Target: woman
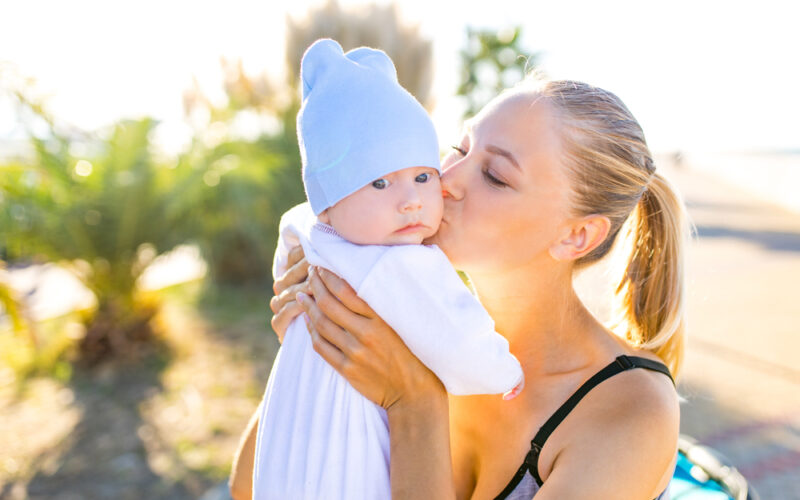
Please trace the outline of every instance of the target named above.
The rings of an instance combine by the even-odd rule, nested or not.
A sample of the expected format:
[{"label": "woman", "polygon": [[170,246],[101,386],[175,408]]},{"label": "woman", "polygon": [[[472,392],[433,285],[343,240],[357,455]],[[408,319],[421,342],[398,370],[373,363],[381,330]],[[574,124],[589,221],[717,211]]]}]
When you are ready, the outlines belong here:
[{"label": "woman", "polygon": [[[540,500],[573,498],[654,499],[664,493],[673,472],[679,424],[678,396],[661,360],[676,374],[681,360],[684,328],[683,240],[686,233],[682,202],[655,168],[640,126],[617,96],[586,84],[568,81],[528,82],[498,96],[467,124],[463,138],[443,162],[444,219],[438,233],[429,241],[441,247],[456,268],[467,272],[481,300],[522,365],[527,383],[521,395],[508,402],[496,396],[448,397],[437,378],[408,351],[393,331],[341,280],[325,270],[311,268],[307,284],[303,260],[276,284],[273,325],[281,333],[289,319],[305,310],[316,351],[367,397],[387,409],[391,439],[391,475],[393,498],[533,498]],[[586,309],[572,288],[573,273],[604,257],[618,238],[629,255],[616,295],[619,317],[616,336]],[[245,443],[232,484],[248,483],[247,457],[252,454]]]}]

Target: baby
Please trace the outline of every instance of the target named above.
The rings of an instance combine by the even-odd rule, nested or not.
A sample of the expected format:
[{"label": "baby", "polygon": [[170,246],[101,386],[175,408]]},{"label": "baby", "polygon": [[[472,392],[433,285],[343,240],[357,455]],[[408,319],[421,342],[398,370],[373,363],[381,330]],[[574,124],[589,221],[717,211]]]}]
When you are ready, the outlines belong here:
[{"label": "baby", "polygon": [[[393,62],[382,51],[360,47],[345,54],[337,42],[328,39],[316,41],[304,54],[301,65],[303,103],[297,119],[307,202],[290,209],[282,218],[273,271],[277,277],[285,272],[289,249],[300,243],[310,264],[323,267],[340,276],[399,334],[411,351],[439,377],[450,394],[505,394],[512,398],[522,388],[523,376],[519,362],[510,354],[507,341],[494,330],[494,323],[437,247],[420,244],[437,231],[443,213],[438,143],[433,124],[422,106],[398,84]],[[387,499],[391,497],[389,477],[389,433],[385,411],[362,396],[314,351],[303,317],[291,322],[273,366],[261,406],[254,466],[253,499]]]}]

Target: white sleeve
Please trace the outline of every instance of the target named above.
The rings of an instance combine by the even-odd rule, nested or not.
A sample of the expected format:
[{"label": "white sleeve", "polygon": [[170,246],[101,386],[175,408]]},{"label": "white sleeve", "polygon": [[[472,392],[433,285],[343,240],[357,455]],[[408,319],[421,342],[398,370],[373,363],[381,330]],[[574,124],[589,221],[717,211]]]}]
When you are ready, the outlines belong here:
[{"label": "white sleeve", "polygon": [[515,387],[523,378],[522,369],[517,359],[510,353],[507,340],[494,330],[494,322],[476,298],[470,293],[444,254],[436,247],[409,245],[389,248],[373,266],[356,291],[401,337],[412,352],[438,376],[450,393],[456,395],[505,393]]},{"label": "white sleeve", "polygon": [[277,246],[274,254],[272,272],[274,279],[284,274],[287,269],[289,251],[294,247],[301,243],[299,237],[300,233],[315,222],[315,218],[309,204],[306,202],[298,205],[287,211],[281,218],[279,226],[279,234]]}]

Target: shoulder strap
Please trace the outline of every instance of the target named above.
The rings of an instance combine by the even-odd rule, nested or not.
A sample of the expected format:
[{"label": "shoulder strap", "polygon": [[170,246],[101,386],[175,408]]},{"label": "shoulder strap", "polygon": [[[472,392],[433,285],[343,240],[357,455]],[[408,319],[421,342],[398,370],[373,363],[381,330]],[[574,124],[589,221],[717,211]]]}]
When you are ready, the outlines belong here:
[{"label": "shoulder strap", "polygon": [[674,385],[674,380],[666,366],[661,363],[644,358],[625,355],[621,355],[586,381],[566,402],[562,404],[538,431],[531,443],[531,451],[526,458],[526,463],[538,485],[543,485],[538,472],[538,456],[547,439],[556,428],[591,390],[599,384],[607,379],[624,371],[635,368],[642,368],[662,373],[668,376]]},{"label": "shoulder strap", "polygon": [[539,454],[549,436],[586,395],[596,386],[610,377],[633,368],[641,368],[659,372],[669,377],[673,384],[675,383],[668,369],[664,364],[641,357],[621,355],[582,384],[574,394],[558,408],[539,430],[531,442],[531,448],[524,461],[512,480],[495,500],[504,499],[517,486],[524,476],[528,470],[540,487],[543,483],[538,473],[538,462]]}]

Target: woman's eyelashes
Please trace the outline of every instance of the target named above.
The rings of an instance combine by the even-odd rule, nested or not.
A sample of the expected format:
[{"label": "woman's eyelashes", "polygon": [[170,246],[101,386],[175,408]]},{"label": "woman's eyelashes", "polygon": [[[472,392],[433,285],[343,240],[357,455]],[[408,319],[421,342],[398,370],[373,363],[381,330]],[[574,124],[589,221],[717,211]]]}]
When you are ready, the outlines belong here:
[{"label": "woman's eyelashes", "polygon": [[487,182],[495,186],[500,187],[504,187],[508,185],[496,177],[490,172],[488,168],[483,168],[482,173]]},{"label": "woman's eyelashes", "polygon": [[[482,174],[488,183],[496,187],[504,187],[508,185],[505,182],[499,179],[492,174],[487,166],[482,168]],[[460,156],[466,156],[468,152],[466,149],[460,146],[452,145],[451,148],[457,152]]]}]

